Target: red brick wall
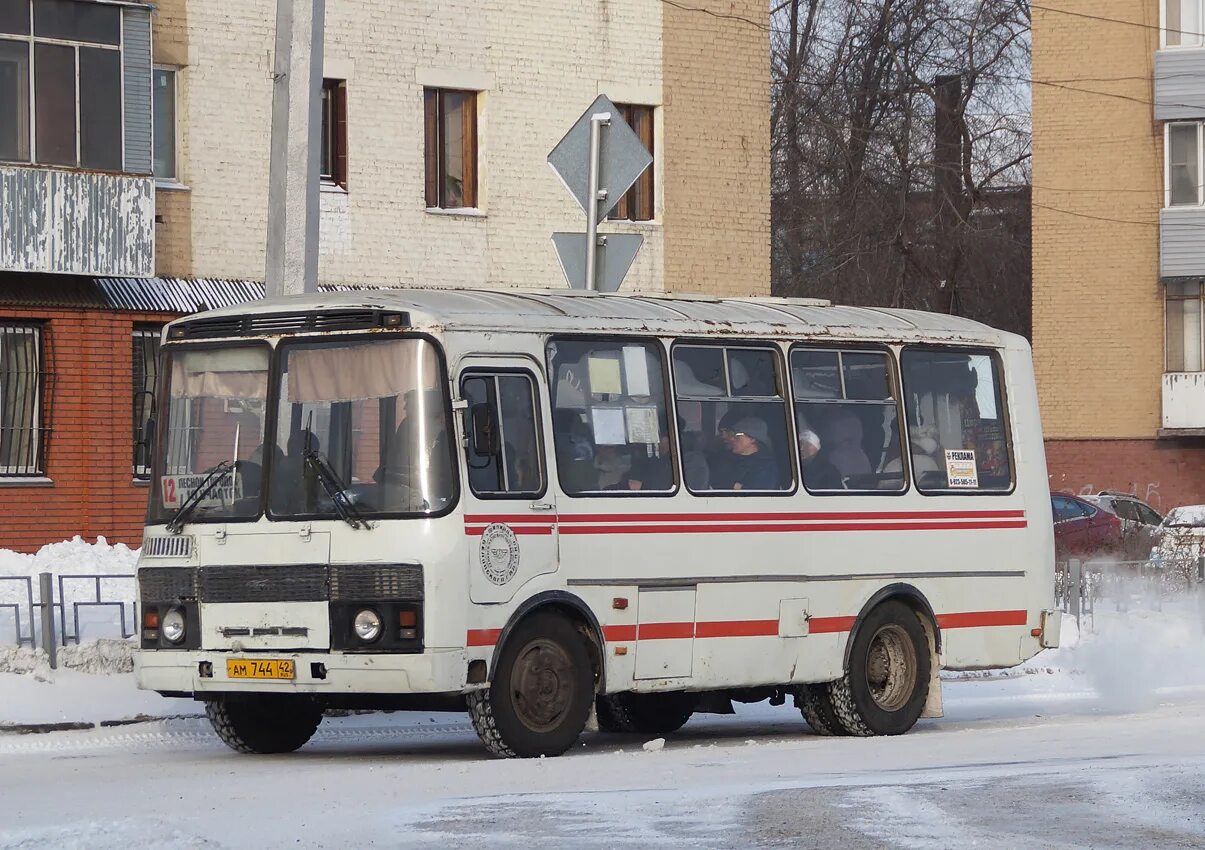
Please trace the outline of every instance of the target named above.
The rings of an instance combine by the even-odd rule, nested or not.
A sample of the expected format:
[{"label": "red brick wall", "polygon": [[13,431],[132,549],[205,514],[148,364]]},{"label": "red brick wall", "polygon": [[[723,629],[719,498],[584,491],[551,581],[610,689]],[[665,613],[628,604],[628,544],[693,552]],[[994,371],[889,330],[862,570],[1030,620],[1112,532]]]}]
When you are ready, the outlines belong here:
[{"label": "red brick wall", "polygon": [[132,333],[135,323],[168,321],[175,316],[96,311],[0,308],[0,319],[43,321],[44,369],[54,376],[43,400],[43,425],[51,429],[46,440],[45,468],[52,485],[32,486],[19,484],[19,479],[0,479],[0,547],[28,552],[78,534],[91,539],[101,534],[111,541],[139,546],[148,488],[132,483]]},{"label": "red brick wall", "polygon": [[1090,493],[1108,489],[1134,493],[1162,511],[1183,504],[1205,504],[1205,440],[1047,440],[1046,453],[1051,489]]}]

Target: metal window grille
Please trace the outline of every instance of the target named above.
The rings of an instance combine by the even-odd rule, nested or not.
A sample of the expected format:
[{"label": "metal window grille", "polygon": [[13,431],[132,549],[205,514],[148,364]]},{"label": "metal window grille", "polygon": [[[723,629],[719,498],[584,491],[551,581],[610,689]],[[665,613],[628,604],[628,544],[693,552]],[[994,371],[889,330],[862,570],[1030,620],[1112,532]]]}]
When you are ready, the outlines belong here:
[{"label": "metal window grille", "polygon": [[136,479],[148,480],[150,476],[152,434],[148,434],[148,426],[155,415],[155,391],[159,377],[160,343],[162,326],[136,326],[132,335],[133,444],[133,474]]},{"label": "metal window grille", "polygon": [[44,474],[44,429],[42,423],[43,407],[42,402],[47,376],[43,369],[42,328],[35,324],[0,323],[0,476],[40,476]]}]

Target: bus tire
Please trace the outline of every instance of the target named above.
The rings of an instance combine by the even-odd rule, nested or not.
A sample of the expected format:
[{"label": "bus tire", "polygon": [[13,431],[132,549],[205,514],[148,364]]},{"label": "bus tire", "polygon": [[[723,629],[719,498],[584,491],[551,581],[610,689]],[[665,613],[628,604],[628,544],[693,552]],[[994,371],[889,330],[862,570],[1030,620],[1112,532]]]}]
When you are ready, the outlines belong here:
[{"label": "bus tire", "polygon": [[843,725],[837,717],[832,704],[827,683],[804,685],[797,694],[795,702],[806,722],[818,736],[838,736],[846,734]]},{"label": "bus tire", "polygon": [[928,640],[917,614],[902,601],[889,600],[874,608],[860,625],[853,639],[847,672],[842,678],[828,684],[828,691],[835,716],[846,733],[853,736],[898,735],[907,732],[921,716],[928,694],[931,666]]},{"label": "bus tire", "polygon": [[[619,693],[600,696],[598,713],[600,729],[605,731],[650,734],[662,734],[674,732],[681,728],[693,715],[697,698],[692,694],[684,692],[650,693]],[[602,719],[607,716],[606,726]]]},{"label": "bus tire", "polygon": [[594,674],[589,652],[579,631],[563,617],[549,613],[535,613],[516,626],[503,647],[489,688],[467,694],[469,714],[476,732],[491,753],[500,757],[532,757],[561,755],[574,744],[584,729],[594,697]]},{"label": "bus tire", "polygon": [[295,751],[310,740],[322,721],[322,709],[312,700],[306,697],[287,695],[240,695],[220,697],[206,702],[206,714],[219,738],[234,751],[252,754],[277,754]]}]

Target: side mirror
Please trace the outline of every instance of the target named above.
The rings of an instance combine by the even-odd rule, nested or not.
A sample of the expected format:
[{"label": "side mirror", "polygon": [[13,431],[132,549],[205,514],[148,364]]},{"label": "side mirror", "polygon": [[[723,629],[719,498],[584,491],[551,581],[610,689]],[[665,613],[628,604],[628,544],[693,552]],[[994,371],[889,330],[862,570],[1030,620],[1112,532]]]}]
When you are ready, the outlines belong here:
[{"label": "side mirror", "polygon": [[471,434],[471,443],[474,454],[483,457],[494,457],[500,453],[500,445],[498,429],[498,424],[495,407],[487,403],[478,403],[471,406],[470,410]]},{"label": "side mirror", "polygon": [[145,466],[150,466],[152,459],[155,435],[156,433],[156,420],[152,417],[147,420],[138,436],[137,447],[141,456],[140,459]]}]

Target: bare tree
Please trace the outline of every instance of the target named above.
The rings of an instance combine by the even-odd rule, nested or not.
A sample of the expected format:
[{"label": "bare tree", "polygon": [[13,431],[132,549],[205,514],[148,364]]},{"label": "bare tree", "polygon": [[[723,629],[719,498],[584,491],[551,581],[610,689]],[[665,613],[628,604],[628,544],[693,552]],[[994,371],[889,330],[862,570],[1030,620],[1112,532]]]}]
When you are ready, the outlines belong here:
[{"label": "bare tree", "polygon": [[954,311],[1025,334],[1029,329],[1029,27],[1028,0],[784,0],[773,13],[773,145],[774,287],[777,294],[827,297],[845,303]]}]

